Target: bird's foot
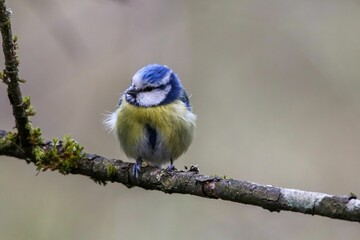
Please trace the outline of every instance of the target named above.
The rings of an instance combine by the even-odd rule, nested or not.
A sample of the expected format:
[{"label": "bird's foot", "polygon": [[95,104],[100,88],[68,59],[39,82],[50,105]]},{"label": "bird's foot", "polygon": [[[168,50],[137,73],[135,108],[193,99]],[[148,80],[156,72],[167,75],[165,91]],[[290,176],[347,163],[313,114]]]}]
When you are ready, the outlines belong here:
[{"label": "bird's foot", "polygon": [[132,172],[136,179],[138,180],[141,174],[142,162],[142,160],[141,159],[137,159],[134,165],[133,166]]},{"label": "bird's foot", "polygon": [[176,170],[175,165],[171,163],[168,167],[167,165],[166,171],[170,172],[174,172],[172,171]]},{"label": "bird's foot", "polygon": [[174,172],[172,171],[176,170],[174,163],[173,165],[173,160],[171,157],[170,161],[170,165],[165,169],[169,172]]}]

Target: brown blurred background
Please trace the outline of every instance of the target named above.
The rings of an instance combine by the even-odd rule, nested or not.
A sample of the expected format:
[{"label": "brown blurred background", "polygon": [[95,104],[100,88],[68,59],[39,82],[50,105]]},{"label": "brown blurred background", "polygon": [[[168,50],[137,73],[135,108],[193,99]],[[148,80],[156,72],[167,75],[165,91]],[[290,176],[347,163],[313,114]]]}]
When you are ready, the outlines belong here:
[{"label": "brown blurred background", "polygon": [[[120,93],[126,89],[134,73],[141,67],[149,63],[166,64],[177,72],[191,97],[193,108],[198,117],[196,138],[188,152],[176,162],[177,168],[199,163],[201,172],[285,187],[336,194],[359,193],[360,143],[360,1],[320,1],[215,1],[77,0],[11,0],[6,3],[12,9],[13,30],[19,37],[20,76],[28,81],[22,87],[24,95],[30,95],[37,112],[32,123],[42,128],[45,137],[49,139],[69,134],[85,146],[85,151],[126,160],[114,136],[107,134],[101,123],[104,113],[114,110]],[[128,189],[120,184],[109,184],[103,188],[84,176],[63,176],[55,172],[44,172],[36,176],[36,168],[22,161],[2,156],[0,166],[0,239],[222,239],[358,239],[360,235],[359,224],[288,212],[272,213],[257,207],[215,200],[136,189]],[[4,84],[0,84],[0,128],[10,130],[14,124]]]}]

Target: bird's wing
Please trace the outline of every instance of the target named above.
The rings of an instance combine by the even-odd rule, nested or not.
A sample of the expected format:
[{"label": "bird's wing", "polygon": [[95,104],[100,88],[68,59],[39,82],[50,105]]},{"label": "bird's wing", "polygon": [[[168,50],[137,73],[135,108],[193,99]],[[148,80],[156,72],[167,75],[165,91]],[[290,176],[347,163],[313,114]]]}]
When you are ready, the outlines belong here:
[{"label": "bird's wing", "polygon": [[190,112],[191,110],[191,106],[189,100],[189,98],[185,90],[183,89],[182,93],[180,94],[179,98],[185,105]]}]

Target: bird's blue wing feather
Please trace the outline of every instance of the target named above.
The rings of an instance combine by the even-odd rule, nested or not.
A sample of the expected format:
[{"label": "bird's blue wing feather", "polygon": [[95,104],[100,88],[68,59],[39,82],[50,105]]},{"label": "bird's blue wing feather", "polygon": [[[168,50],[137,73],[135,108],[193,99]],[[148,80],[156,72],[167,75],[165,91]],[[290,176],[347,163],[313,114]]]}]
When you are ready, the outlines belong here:
[{"label": "bird's blue wing feather", "polygon": [[191,111],[191,107],[188,96],[185,90],[183,89],[179,97],[179,98],[185,105],[188,110]]}]

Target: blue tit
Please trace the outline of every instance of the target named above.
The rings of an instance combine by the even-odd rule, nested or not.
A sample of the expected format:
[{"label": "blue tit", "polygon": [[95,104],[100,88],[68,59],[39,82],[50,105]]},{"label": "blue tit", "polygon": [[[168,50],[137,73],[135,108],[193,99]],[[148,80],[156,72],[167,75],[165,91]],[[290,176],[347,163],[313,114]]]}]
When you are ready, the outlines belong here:
[{"label": "blue tit", "polygon": [[165,66],[157,64],[150,64],[137,71],[133,77],[131,86],[124,92],[119,101],[118,107],[115,112],[109,114],[104,121],[105,126],[110,130],[114,131],[119,140],[121,148],[127,156],[136,160],[133,170],[133,173],[137,179],[141,171],[142,162],[144,161],[150,165],[155,166],[159,166],[166,163],[170,163],[168,170],[174,169],[173,161],[183,154],[188,148],[193,140],[195,127],[196,116],[192,112],[187,93],[183,87],[177,75],[169,68]]}]

